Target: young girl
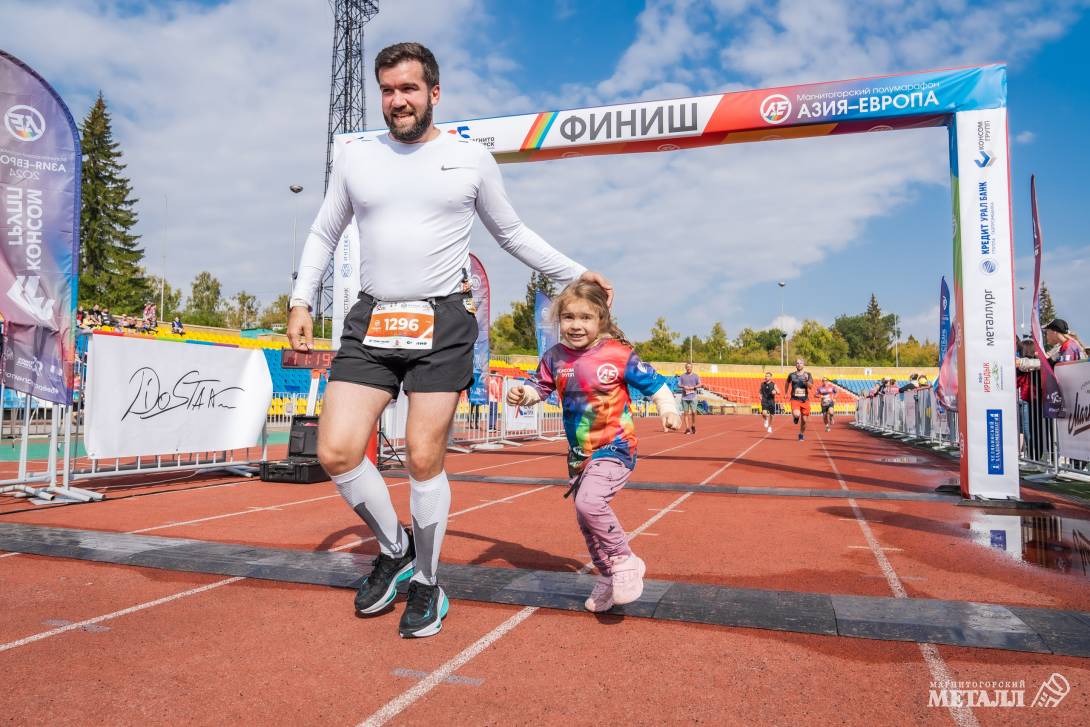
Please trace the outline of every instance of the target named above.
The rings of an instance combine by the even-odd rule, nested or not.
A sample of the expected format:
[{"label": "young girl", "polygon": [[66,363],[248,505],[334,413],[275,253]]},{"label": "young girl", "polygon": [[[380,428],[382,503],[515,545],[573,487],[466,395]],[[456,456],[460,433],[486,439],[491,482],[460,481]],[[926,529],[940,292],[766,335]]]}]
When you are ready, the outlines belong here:
[{"label": "young girl", "polygon": [[645,563],[631,551],[627,538],[609,503],[626,483],[635,465],[637,440],[630,408],[629,387],[653,399],[666,427],[676,430],[681,426],[673,395],[664,377],[638,358],[610,317],[605,290],[596,284],[578,281],[565,288],[552,304],[553,313],[559,318],[561,342],[545,353],[529,385],[510,388],[508,404],[530,406],[558,390],[562,404],[564,426],[569,446],[568,464],[571,487],[566,495],[575,492],[576,517],[599,577],[584,607],[593,612],[606,611],[615,604],[631,603],[642,595]]}]

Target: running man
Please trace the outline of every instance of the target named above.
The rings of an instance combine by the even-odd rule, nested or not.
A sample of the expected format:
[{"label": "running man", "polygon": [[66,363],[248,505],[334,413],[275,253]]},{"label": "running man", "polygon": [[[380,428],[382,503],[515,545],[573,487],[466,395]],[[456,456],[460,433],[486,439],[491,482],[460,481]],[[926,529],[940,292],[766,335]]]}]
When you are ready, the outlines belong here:
[{"label": "running man", "polygon": [[810,391],[813,387],[813,378],[810,373],[804,371],[805,361],[799,357],[796,362],[796,370],[788,375],[785,384],[785,394],[789,400],[794,424],[800,424],[800,430],[798,440],[803,442],[807,423],[807,418],[810,414]]},{"label": "running man", "polygon": [[820,398],[822,415],[826,432],[830,432],[834,417],[834,412],[836,388],[831,382],[828,377],[823,377],[821,386],[817,387],[816,392]]},{"label": "running man", "polygon": [[679,385],[682,391],[681,403],[683,424],[686,434],[696,434],[695,422],[697,413],[697,396],[700,379],[698,375],[693,372],[693,367],[691,363],[685,363],[685,373],[679,376]]},{"label": "running man", "polygon": [[[578,278],[603,285],[612,300],[610,284],[552,248],[521,221],[508,200],[496,161],[482,146],[455,135],[441,133],[433,124],[433,108],[440,100],[439,67],[432,53],[419,43],[401,43],[382,50],[374,62],[388,134],[347,144],[333,169],[326,196],[303,249],[287,327],[291,347],[304,352],[314,347],[309,306],[343,230],[355,215],[360,241],[360,297],[346,317],[340,348],[333,362],[320,422],[318,456],[340,493],[375,535],[381,552],[355,596],[358,615],[379,614],[394,600],[398,584],[409,579],[407,603],[398,627],[401,637],[424,637],[438,633],[450,604],[435,576],[452,498],[444,466],[445,448],[459,396],[473,381],[472,349],[478,332],[468,285],[470,232],[476,215],[504,250],[561,285]],[[403,387],[409,398],[407,438],[412,534],[400,524],[383,477],[363,453],[381,412]]]},{"label": "running man", "polygon": [[764,420],[764,426],[768,433],[772,433],[772,419],[775,413],[775,409],[776,405],[775,400],[778,393],[778,390],[773,380],[773,376],[771,372],[765,372],[764,379],[760,386],[761,410],[762,416]]}]

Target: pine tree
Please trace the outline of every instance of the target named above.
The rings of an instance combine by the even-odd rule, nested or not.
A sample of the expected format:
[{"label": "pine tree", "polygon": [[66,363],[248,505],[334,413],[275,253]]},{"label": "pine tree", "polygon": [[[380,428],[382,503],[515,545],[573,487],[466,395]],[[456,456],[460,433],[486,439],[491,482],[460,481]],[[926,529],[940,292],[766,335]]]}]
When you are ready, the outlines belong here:
[{"label": "pine tree", "polygon": [[79,295],[82,305],[100,304],[120,313],[137,314],[152,296],[151,289],[140,265],[145,251],[137,245],[138,236],[130,234],[137,221],[130,181],[122,175],[125,169],[118,143],[113,140],[110,115],[101,92],[82,124],[81,139],[83,158],[82,169],[80,233],[81,237]]},{"label": "pine tree", "polygon": [[1042,281],[1039,300],[1039,318],[1042,328],[1057,317],[1056,311],[1050,294],[1046,286]]},{"label": "pine tree", "polygon": [[863,325],[862,356],[867,363],[879,364],[888,362],[891,358],[890,352],[895,324],[895,318],[893,314],[883,315],[873,292],[870,301],[866,310],[863,315]]}]

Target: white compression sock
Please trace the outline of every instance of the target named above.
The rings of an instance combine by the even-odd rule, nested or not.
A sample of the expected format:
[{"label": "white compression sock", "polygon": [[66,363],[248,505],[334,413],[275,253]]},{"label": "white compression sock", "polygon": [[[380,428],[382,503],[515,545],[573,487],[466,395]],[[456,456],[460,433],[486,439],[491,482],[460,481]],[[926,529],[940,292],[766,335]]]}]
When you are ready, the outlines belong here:
[{"label": "white compression sock", "polygon": [[365,458],[357,467],[347,472],[331,477],[341,495],[370,528],[375,535],[382,553],[393,556],[400,556],[408,545],[407,535],[399,522],[386,485],[380,473],[371,461]]},{"label": "white compression sock", "polygon": [[436,575],[440,551],[448,520],[451,498],[449,483],[445,472],[441,472],[427,481],[420,481],[410,478],[410,499],[416,555],[416,571],[411,580],[434,586],[438,580]]}]

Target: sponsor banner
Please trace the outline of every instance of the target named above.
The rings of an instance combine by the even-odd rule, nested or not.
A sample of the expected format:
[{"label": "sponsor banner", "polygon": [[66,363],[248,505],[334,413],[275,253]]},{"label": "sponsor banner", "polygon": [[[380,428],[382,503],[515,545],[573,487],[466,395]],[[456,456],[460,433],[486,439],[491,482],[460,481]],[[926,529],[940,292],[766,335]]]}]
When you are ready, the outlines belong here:
[{"label": "sponsor banner", "polygon": [[[940,125],[955,111],[1000,108],[1006,104],[1006,68],[1001,64],[973,68],[791,86],[668,100],[641,102],[437,124],[442,131],[481,143],[502,161],[532,161],[591,154],[666,151],[714,144]],[[352,139],[381,134],[385,129],[344,135]]]},{"label": "sponsor banner", "polygon": [[5,386],[57,404],[71,404],[74,349],[74,319],[79,248],[80,181],[81,159],[79,137],[69,110],[54,90],[29,67],[0,50],[0,220],[0,311],[5,321],[4,331],[3,382]]},{"label": "sponsor banner", "polygon": [[265,357],[260,350],[190,344],[111,335],[95,335],[90,345],[86,391],[86,447],[89,456],[96,459],[145,455],[167,455],[246,448],[258,445],[272,396],[272,383]]},{"label": "sponsor banner", "polygon": [[473,381],[468,392],[468,401],[473,404],[486,404],[488,400],[487,383],[485,379],[489,369],[490,355],[490,289],[488,277],[480,260],[474,255],[470,253],[470,264],[469,277],[478,328],[478,334],[473,351]]},{"label": "sponsor banner", "polygon": [[952,130],[956,152],[958,233],[955,285],[959,343],[958,360],[958,404],[962,434],[962,486],[964,495],[1001,498],[1018,496],[1016,392],[1014,362],[1015,340],[1010,199],[1008,172],[1006,109],[957,112]]},{"label": "sponsor banner", "polygon": [[1062,391],[1056,379],[1051,362],[1048,357],[1044,347],[1040,319],[1040,299],[1043,238],[1040,226],[1036,192],[1035,175],[1031,175],[1031,204],[1034,253],[1034,287],[1031,326],[1037,357],[1040,362],[1041,382],[1044,395],[1044,415],[1049,418],[1062,418],[1066,415]]},{"label": "sponsor banner", "polygon": [[1079,460],[1090,461],[1090,361],[1060,362],[1055,367],[1056,378],[1067,406],[1067,417],[1057,422],[1059,451],[1060,456]]},{"label": "sponsor banner", "polygon": [[509,435],[532,433],[537,433],[538,423],[536,406],[515,406],[507,403],[507,397],[509,392],[514,386],[523,384],[521,380],[504,377],[502,397],[504,409],[503,415],[504,419],[504,434]]},{"label": "sponsor banner", "polygon": [[[538,356],[540,360],[546,352],[559,342],[558,325],[552,320],[550,308],[553,300],[539,289],[535,297],[535,322]],[[557,391],[552,391],[546,400],[549,404],[558,405],[558,398]]]}]

